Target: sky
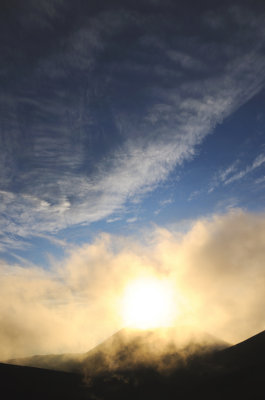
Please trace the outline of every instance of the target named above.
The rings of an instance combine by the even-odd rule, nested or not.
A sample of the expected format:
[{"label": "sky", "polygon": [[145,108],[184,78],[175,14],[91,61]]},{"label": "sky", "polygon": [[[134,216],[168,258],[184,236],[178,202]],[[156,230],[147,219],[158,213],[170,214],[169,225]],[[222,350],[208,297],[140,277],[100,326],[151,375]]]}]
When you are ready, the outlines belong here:
[{"label": "sky", "polygon": [[[0,86],[0,248],[2,292],[2,320],[20,333],[22,321],[5,313],[8,307],[16,315],[27,315],[29,327],[37,324],[38,305],[35,314],[27,308],[34,298],[45,313],[47,332],[53,332],[51,320],[65,327],[69,309],[62,317],[62,309],[55,306],[56,301],[75,308],[69,299],[84,295],[80,280],[82,276],[90,289],[95,274],[112,276],[113,267],[106,269],[112,259],[126,254],[139,274],[146,262],[156,273],[175,276],[177,267],[165,256],[159,256],[157,261],[151,260],[150,246],[158,251],[165,239],[174,245],[169,252],[174,260],[187,241],[196,243],[189,252],[193,254],[198,245],[206,266],[212,260],[213,265],[223,265],[206,275],[207,266],[201,275],[221,294],[215,285],[217,276],[230,294],[226,304],[219,307],[217,297],[213,302],[218,309],[222,308],[222,327],[227,326],[226,314],[231,300],[230,282],[238,278],[237,302],[249,277],[253,275],[253,285],[245,295],[251,305],[256,304],[257,314],[247,330],[247,305],[238,324],[241,328],[226,335],[229,340],[241,338],[263,327],[262,302],[260,294],[264,288],[264,266],[265,215],[264,211],[265,187],[265,6],[263,1],[192,1],[178,2],[171,0],[112,1],[54,0],[2,0],[0,8]],[[59,348],[55,338],[48,350],[33,329],[27,327],[36,337],[36,347],[28,351],[54,351],[74,348],[71,334],[65,341],[65,348]],[[98,328],[91,343],[119,325],[117,320],[111,329]],[[19,355],[24,352],[27,334],[20,334],[17,345]],[[131,276],[127,269],[134,268],[126,263],[118,276]],[[87,344],[82,336],[74,349],[84,348]],[[196,237],[197,227],[203,227],[202,239]],[[78,315],[75,330],[79,331],[82,318]],[[189,266],[192,276],[198,276],[195,267]],[[104,297],[104,290],[97,284],[100,298]],[[4,342],[9,340],[3,330],[0,334]],[[203,293],[202,286],[196,283],[198,293]],[[75,257],[79,260],[76,267],[71,265]],[[212,253],[217,245],[218,249],[215,260]],[[223,259],[221,249],[231,258]],[[144,258],[139,261],[139,247]],[[18,305],[21,295],[25,303]],[[41,297],[36,292],[41,285]],[[242,254],[238,255],[239,242]]]}]

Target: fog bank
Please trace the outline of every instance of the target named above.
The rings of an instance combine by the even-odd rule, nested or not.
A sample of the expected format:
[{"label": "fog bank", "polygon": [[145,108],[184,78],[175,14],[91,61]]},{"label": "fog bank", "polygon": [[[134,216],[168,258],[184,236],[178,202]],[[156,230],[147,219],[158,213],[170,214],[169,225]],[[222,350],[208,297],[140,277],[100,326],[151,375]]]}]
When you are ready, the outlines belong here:
[{"label": "fog bank", "polygon": [[188,233],[174,232],[158,228],[151,232],[144,244],[134,239],[103,234],[92,243],[70,251],[63,261],[53,265],[48,271],[39,267],[11,265],[2,262],[0,266],[0,360],[38,354],[73,352],[85,352],[110,335],[124,326],[122,315],[122,297],[126,286],[131,280],[150,275],[169,280],[175,288],[176,314],[175,324],[190,326],[196,330],[208,332],[230,343],[235,343],[265,329],[265,303],[264,299],[265,283],[265,214],[252,214],[234,210],[225,215],[216,215],[208,219],[196,220]]}]

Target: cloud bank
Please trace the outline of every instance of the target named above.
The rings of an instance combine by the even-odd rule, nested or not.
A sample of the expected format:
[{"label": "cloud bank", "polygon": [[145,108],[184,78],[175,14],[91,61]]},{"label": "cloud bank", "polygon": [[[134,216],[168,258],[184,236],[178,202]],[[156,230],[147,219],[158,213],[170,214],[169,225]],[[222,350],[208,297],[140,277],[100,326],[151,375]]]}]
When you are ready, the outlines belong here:
[{"label": "cloud bank", "polygon": [[0,360],[42,353],[85,352],[123,326],[121,309],[124,290],[127,284],[136,278],[149,275],[169,280],[174,286],[176,295],[176,306],[178,310],[176,324],[190,326],[197,331],[205,331],[215,335],[221,339],[234,343],[265,329],[264,300],[265,276],[264,272],[265,252],[264,248],[265,230],[265,214],[250,214],[235,210],[226,215],[215,215],[211,219],[195,221],[189,232],[185,234],[158,229],[151,233],[145,244],[134,239],[102,235],[92,244],[71,250],[67,258],[62,262],[53,266],[50,270],[44,270],[38,267],[23,267],[1,263],[0,276]]}]

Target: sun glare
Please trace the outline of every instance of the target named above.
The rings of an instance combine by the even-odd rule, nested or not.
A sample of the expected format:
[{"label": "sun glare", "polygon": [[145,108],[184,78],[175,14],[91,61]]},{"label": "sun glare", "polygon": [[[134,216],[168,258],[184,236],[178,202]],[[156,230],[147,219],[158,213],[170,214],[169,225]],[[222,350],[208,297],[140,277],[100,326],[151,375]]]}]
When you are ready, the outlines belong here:
[{"label": "sun glare", "polygon": [[126,325],[138,329],[146,329],[166,326],[170,326],[173,320],[174,312],[173,290],[168,282],[162,281],[156,278],[143,278],[132,282],[132,283],[127,286],[123,300],[123,318]]}]

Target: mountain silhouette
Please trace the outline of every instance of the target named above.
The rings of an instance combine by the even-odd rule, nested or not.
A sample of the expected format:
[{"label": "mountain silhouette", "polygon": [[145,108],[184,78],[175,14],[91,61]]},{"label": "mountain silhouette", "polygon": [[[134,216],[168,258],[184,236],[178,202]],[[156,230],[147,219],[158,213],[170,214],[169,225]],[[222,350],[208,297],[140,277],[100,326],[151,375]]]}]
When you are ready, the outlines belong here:
[{"label": "mountain silhouette", "polygon": [[151,331],[134,331],[122,330],[80,357],[78,369],[83,373],[69,373],[15,365],[0,364],[1,389],[8,392],[8,399],[82,399],[131,400],[136,399],[145,400],[178,399],[182,400],[197,399],[211,400],[238,399],[261,399],[264,392],[265,362],[265,331],[258,334],[234,346],[228,346],[209,335],[189,336],[187,341],[174,340],[175,330],[167,331],[167,340],[164,340],[163,332]]},{"label": "mountain silhouette", "polygon": [[177,364],[182,364],[194,354],[200,354],[227,347],[228,344],[204,332],[199,333],[195,333],[187,327],[179,327],[177,328],[160,328],[149,330],[141,330],[125,328],[117,332],[107,339],[86,353],[35,355],[31,357],[12,359],[5,361],[9,364],[20,365],[61,371],[78,373],[83,372],[94,375],[103,372],[112,371],[120,369],[130,369],[142,365],[163,369],[173,367]]},{"label": "mountain silhouette", "polygon": [[206,333],[195,333],[184,327],[180,328],[161,328],[150,330],[122,329],[87,353],[83,361],[83,368],[87,376],[96,375],[100,373],[111,372],[120,370],[127,371],[142,367],[155,369],[161,372],[167,370],[175,368],[177,366],[184,366],[187,360],[197,355],[212,353],[214,350],[226,348],[228,344]]}]

